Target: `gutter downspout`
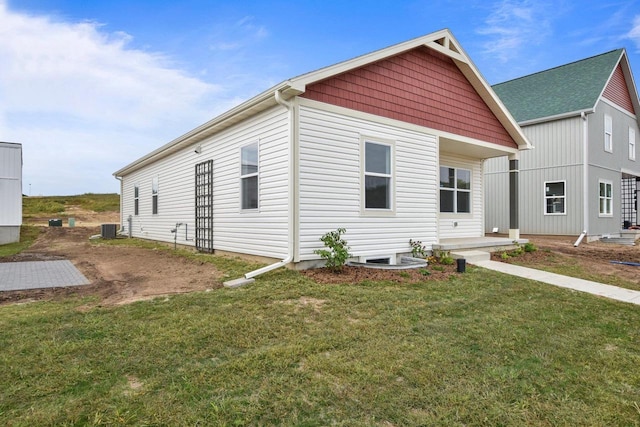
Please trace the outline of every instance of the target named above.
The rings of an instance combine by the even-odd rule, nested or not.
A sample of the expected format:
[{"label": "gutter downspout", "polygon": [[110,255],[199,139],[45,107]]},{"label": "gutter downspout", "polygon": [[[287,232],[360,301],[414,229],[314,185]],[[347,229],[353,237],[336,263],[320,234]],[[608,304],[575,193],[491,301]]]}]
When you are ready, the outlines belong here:
[{"label": "gutter downspout", "polygon": [[243,278],[224,282],[224,286],[229,287],[238,287],[253,282],[255,277],[260,275],[285,266],[293,261],[294,255],[294,224],[293,226],[295,211],[294,207],[295,195],[295,155],[294,151],[295,125],[295,109],[293,103],[283,99],[279,90],[275,90],[274,95],[276,102],[286,108],[289,113],[289,175],[288,220],[288,254],[286,258],[278,262],[244,274]]},{"label": "gutter downspout", "polygon": [[118,176],[115,176],[116,179],[120,181],[120,189],[119,200],[120,210],[119,214],[120,218],[120,224],[121,226],[119,232],[123,232],[124,231],[123,226],[124,226],[123,215],[123,178]]},{"label": "gutter downspout", "polygon": [[587,234],[589,227],[589,179],[588,162],[589,158],[588,153],[588,122],[586,113],[581,111],[581,117],[583,121],[582,125],[583,139],[583,230],[577,241],[573,244],[576,248],[580,243]]}]

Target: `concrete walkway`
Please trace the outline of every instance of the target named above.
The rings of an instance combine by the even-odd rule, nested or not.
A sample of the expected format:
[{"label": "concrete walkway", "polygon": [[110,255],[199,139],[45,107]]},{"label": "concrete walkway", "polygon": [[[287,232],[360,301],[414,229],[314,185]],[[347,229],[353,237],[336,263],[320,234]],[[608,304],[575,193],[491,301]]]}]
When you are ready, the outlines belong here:
[{"label": "concrete walkway", "polygon": [[90,283],[82,273],[68,260],[61,260],[57,261],[37,261],[0,263],[0,291],[8,291],[72,286],[85,285]]},{"label": "concrete walkway", "polygon": [[640,291],[636,291],[618,287],[580,279],[520,266],[494,261],[485,261],[472,262],[474,265],[507,274],[570,289],[589,293],[603,297],[634,304],[640,305]]}]

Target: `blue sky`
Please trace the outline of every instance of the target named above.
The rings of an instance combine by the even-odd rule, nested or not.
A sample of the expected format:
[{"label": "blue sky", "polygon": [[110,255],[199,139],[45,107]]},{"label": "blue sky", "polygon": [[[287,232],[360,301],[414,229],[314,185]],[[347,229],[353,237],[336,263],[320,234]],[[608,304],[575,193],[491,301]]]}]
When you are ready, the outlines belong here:
[{"label": "blue sky", "polygon": [[449,28],[489,83],[493,84],[619,48],[626,48],[637,81],[640,70],[640,1],[553,1],[489,0],[341,1],[143,0],[0,0],[0,97],[0,141],[22,142],[24,155],[23,192],[30,195],[66,195],[90,192],[119,192],[119,184],[111,173],[219,114],[285,79],[444,28]]}]

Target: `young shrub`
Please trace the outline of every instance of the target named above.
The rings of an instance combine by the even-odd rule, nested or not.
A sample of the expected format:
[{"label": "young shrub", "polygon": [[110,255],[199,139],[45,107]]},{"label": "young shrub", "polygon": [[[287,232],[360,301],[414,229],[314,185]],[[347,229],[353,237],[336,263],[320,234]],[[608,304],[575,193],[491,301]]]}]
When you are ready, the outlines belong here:
[{"label": "young shrub", "polygon": [[508,254],[515,257],[515,256],[519,256],[523,254],[524,253],[524,249],[518,242],[514,241],[515,249],[510,252],[512,253]]},{"label": "young shrub", "polygon": [[509,259],[510,256],[509,255],[506,251],[503,251],[500,257],[502,260],[506,260]]},{"label": "young shrub", "polygon": [[341,235],[347,232],[344,228],[338,228],[337,230],[328,232],[319,239],[324,243],[326,249],[314,250],[314,253],[326,260],[326,267],[335,272],[340,272],[348,259],[351,255],[349,252],[349,247],[346,240],[342,239]]},{"label": "young shrub", "polygon": [[455,261],[453,257],[451,257],[450,252],[446,251],[441,251],[439,257],[439,263],[445,265],[452,265],[456,262]]},{"label": "young shrub", "polygon": [[537,248],[533,243],[529,242],[524,245],[524,251],[528,253],[533,252],[534,252],[538,249]]},{"label": "young shrub", "polygon": [[409,243],[411,247],[411,252],[413,257],[416,258],[427,258],[428,254],[427,250],[425,246],[423,246],[421,241],[414,241],[410,239]]}]

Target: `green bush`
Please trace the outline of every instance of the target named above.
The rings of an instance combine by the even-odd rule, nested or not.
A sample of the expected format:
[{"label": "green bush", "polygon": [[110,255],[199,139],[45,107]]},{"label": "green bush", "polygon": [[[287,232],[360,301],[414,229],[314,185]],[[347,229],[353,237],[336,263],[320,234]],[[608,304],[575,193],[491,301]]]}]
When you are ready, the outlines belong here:
[{"label": "green bush", "polygon": [[529,242],[524,245],[524,251],[528,253],[533,252],[534,252],[538,249],[537,248],[533,243]]},{"label": "green bush", "polygon": [[349,247],[346,240],[342,239],[341,235],[347,232],[345,228],[338,228],[337,230],[328,232],[321,237],[320,239],[324,244],[327,249],[314,250],[314,253],[319,255],[326,260],[326,267],[327,267],[335,272],[341,271],[346,262],[351,255],[349,252]]}]

